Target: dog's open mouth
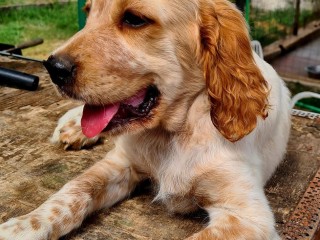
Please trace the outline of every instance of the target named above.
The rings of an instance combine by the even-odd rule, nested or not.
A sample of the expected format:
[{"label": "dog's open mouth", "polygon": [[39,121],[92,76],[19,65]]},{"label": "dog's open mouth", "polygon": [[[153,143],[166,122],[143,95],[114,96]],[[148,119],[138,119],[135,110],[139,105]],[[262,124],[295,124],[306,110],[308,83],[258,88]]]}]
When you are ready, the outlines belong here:
[{"label": "dog's open mouth", "polygon": [[140,91],[135,95],[124,101],[102,106],[90,105],[86,104],[84,107],[83,114],[81,121],[81,125],[84,135],[90,138],[95,137],[103,131],[109,131],[115,127],[122,126],[131,122],[138,120],[143,119],[149,116],[150,112],[156,105],[158,101],[159,93],[158,89],[154,86],[149,86],[149,87]]}]

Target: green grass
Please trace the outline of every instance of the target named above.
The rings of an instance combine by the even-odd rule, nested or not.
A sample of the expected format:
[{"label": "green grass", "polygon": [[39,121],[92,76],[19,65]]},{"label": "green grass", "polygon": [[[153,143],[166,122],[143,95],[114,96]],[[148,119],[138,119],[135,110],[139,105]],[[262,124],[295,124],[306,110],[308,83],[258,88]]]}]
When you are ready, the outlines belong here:
[{"label": "green grass", "polygon": [[0,0],[0,6],[18,5],[33,3],[35,3],[38,1],[34,0]]},{"label": "green grass", "polygon": [[38,37],[41,37],[45,39],[65,39],[71,36],[78,30],[77,13],[77,4],[75,3],[63,4],[58,4],[58,3],[45,7],[26,7],[19,9],[1,11],[0,16],[0,42],[5,43],[11,43],[15,44]]},{"label": "green grass", "polygon": [[39,2],[36,0],[0,0],[0,6],[18,5],[33,3]]},{"label": "green grass", "polygon": [[0,10],[0,43],[6,43],[14,45],[37,38],[44,38],[44,44],[43,44],[32,49],[37,49],[35,55],[31,54],[29,49],[26,50],[29,56],[37,56],[44,57],[50,53],[55,48],[71,36],[78,31],[77,4],[76,2],[69,2],[71,3],[63,4],[55,3],[49,6],[33,7],[26,7],[8,10]]},{"label": "green grass", "polygon": [[33,4],[41,2],[42,3],[52,3],[60,1],[58,0],[39,0],[41,1],[37,0],[0,0],[0,6],[7,6],[18,5]]}]

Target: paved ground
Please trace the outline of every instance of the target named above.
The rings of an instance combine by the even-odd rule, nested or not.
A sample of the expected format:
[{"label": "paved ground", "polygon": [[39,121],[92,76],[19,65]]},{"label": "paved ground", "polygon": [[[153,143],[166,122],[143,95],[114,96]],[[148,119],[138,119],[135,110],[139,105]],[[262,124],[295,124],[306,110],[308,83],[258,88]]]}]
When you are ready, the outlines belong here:
[{"label": "paved ground", "polygon": [[[305,69],[307,66],[314,65],[320,65],[320,36],[312,41],[287,54],[270,62],[276,70],[281,74],[288,76],[294,76],[296,75],[304,77],[309,77]],[[319,85],[320,87],[320,80]]]}]

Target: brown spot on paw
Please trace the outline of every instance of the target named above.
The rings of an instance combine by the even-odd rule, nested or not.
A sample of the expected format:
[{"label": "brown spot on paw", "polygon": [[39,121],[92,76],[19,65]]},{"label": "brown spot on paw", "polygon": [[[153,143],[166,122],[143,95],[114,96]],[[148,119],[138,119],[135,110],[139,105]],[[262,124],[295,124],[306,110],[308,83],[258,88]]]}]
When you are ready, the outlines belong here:
[{"label": "brown spot on paw", "polygon": [[56,223],[54,225],[53,223],[52,230],[52,234],[50,239],[58,239],[60,237],[61,225]]},{"label": "brown spot on paw", "polygon": [[47,219],[51,222],[53,222],[55,219],[55,217],[53,216],[51,216]]},{"label": "brown spot on paw", "polygon": [[41,225],[39,220],[37,218],[33,217],[32,217],[30,221],[31,225],[33,230],[37,230],[40,229]]},{"label": "brown spot on paw", "polygon": [[77,202],[75,202],[69,205],[70,210],[73,215],[73,217],[72,218],[74,223],[77,223],[82,221],[83,215],[82,213],[83,211],[86,207],[87,206],[83,203]]},{"label": "brown spot on paw", "polygon": [[62,222],[64,225],[70,225],[72,222],[72,218],[69,216],[67,215],[63,217]]},{"label": "brown spot on paw", "polygon": [[81,204],[79,202],[75,202],[69,205],[69,207],[71,212],[74,216],[77,215],[81,208]]},{"label": "brown spot on paw", "polygon": [[61,210],[56,207],[54,207],[51,211],[54,217],[57,217],[61,215],[62,214]]}]

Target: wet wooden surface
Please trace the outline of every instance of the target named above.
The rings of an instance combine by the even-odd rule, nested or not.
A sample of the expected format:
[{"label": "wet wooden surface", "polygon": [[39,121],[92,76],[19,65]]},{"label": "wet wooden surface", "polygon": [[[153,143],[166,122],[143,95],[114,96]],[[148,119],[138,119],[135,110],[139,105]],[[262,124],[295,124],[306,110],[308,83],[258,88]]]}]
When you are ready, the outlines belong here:
[{"label": "wet wooden surface", "polygon": [[[112,145],[110,140],[93,148],[79,151],[66,151],[62,148],[51,144],[49,140],[59,117],[69,109],[77,105],[77,103],[59,97],[50,83],[48,75],[40,64],[21,61],[14,61],[7,58],[0,58],[0,66],[23,71],[40,76],[40,85],[38,91],[32,92],[0,86],[0,223],[5,221],[12,217],[28,213],[39,205],[71,179],[103,157],[105,153]],[[62,239],[122,239],[181,239],[200,229],[205,225],[207,217],[204,213],[186,217],[168,214],[162,204],[152,203],[153,193],[144,186],[129,199],[108,210],[103,210],[89,217],[79,229],[75,231]],[[280,232],[304,193],[310,181],[320,167],[320,120],[311,120],[294,117],[287,157],[266,187],[266,192],[276,217],[278,228]]]}]

